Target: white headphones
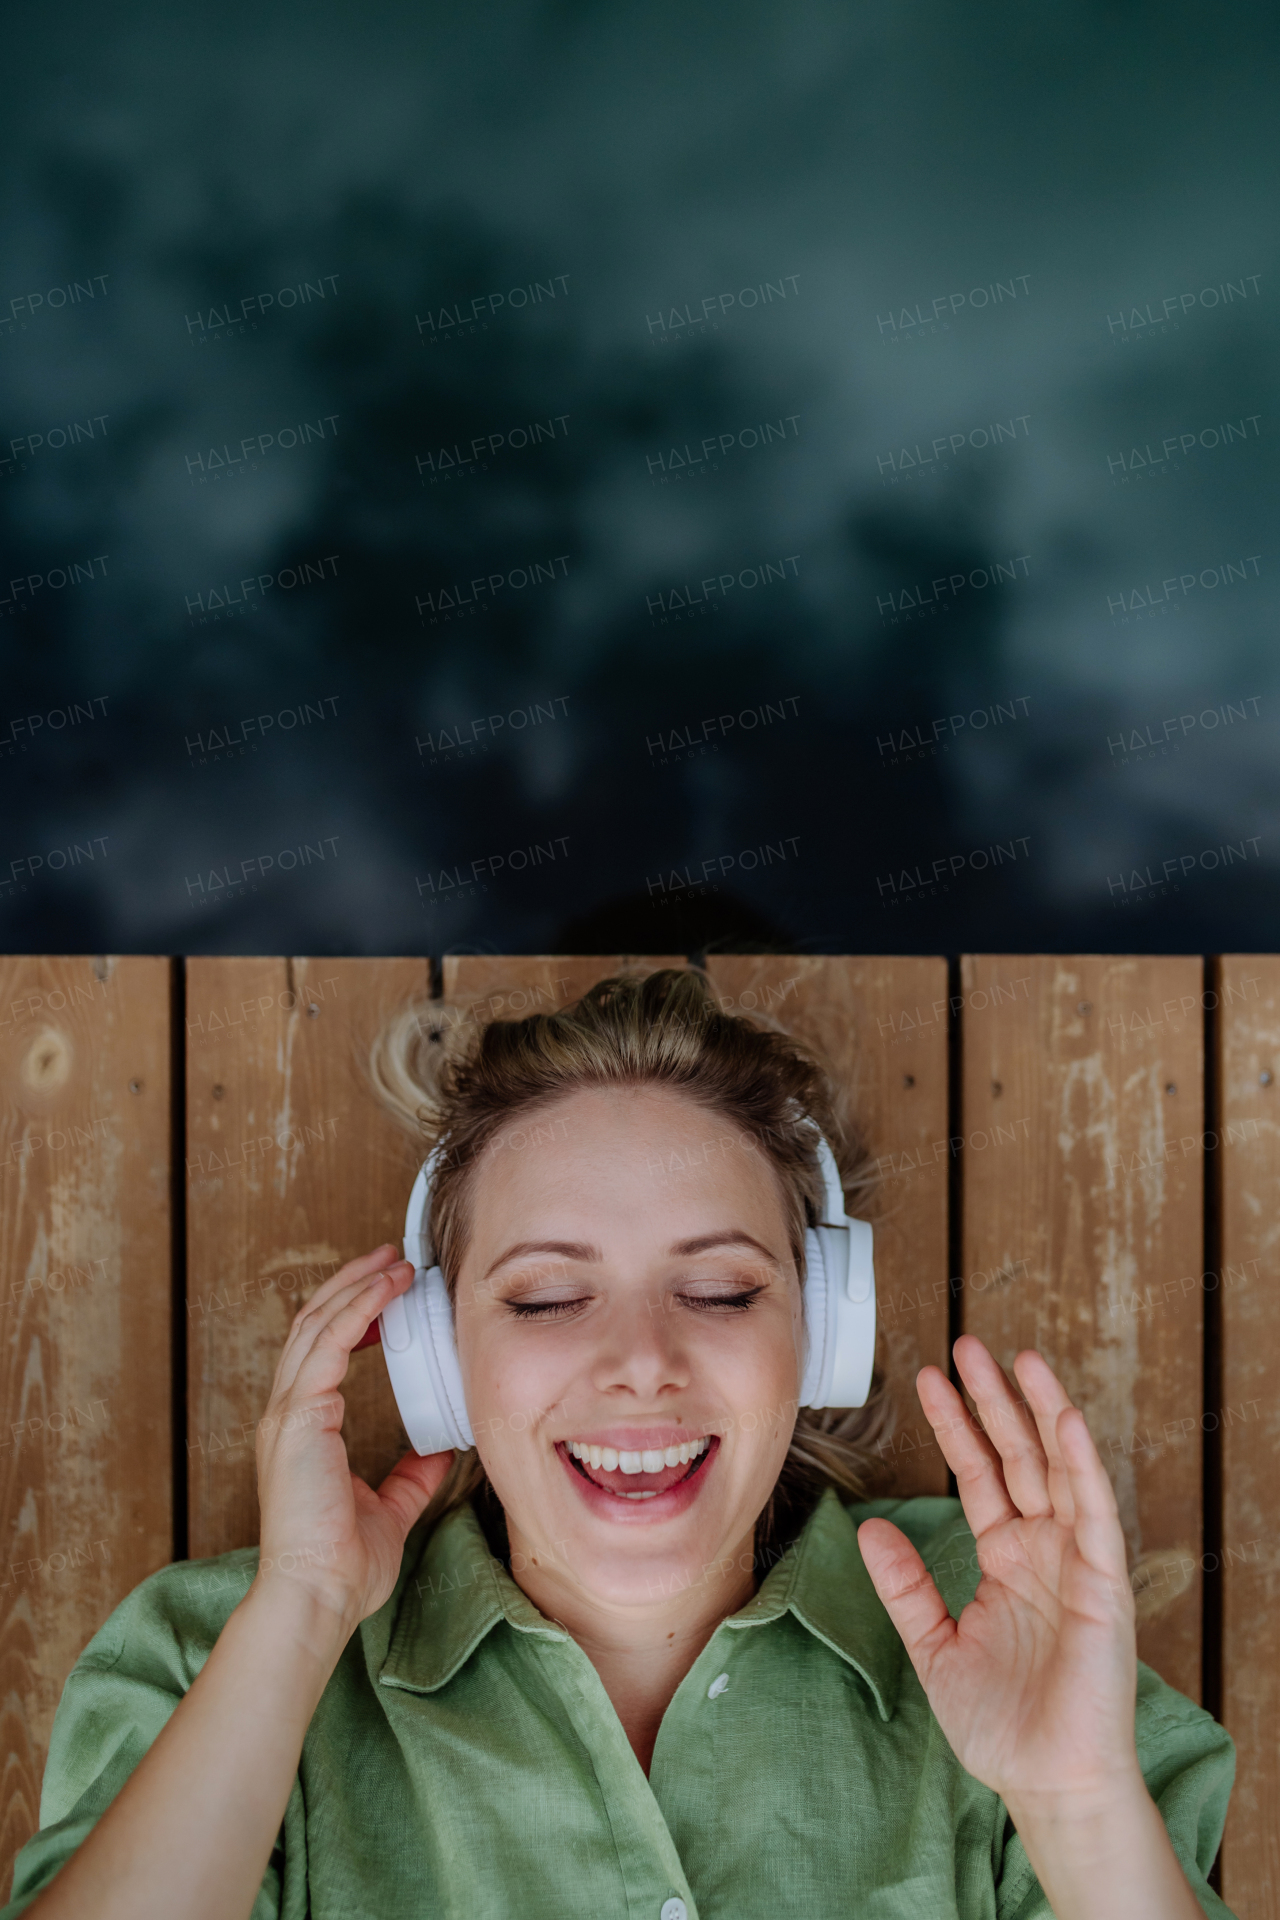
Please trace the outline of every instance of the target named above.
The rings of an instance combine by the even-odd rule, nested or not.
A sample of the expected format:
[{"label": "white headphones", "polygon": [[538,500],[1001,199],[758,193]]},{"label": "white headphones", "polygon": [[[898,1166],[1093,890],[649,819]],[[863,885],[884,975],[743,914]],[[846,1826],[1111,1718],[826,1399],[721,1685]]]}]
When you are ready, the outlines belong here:
[{"label": "white headphones", "polygon": [[[876,1317],[872,1227],[866,1222],[846,1217],[839,1173],[830,1147],[820,1132],[817,1151],[824,1182],[826,1221],[806,1231],[803,1305],[807,1340],[800,1404],[812,1408],[862,1406],[870,1390],[875,1345]],[[436,1148],[421,1168],[408,1201],[403,1254],[416,1268],[410,1289],[391,1300],[379,1319],[382,1344],[398,1409],[412,1446],[421,1455],[473,1445],[456,1348],[452,1310],[442,1269],[432,1263],[427,1233],[432,1181],[439,1152]]]}]

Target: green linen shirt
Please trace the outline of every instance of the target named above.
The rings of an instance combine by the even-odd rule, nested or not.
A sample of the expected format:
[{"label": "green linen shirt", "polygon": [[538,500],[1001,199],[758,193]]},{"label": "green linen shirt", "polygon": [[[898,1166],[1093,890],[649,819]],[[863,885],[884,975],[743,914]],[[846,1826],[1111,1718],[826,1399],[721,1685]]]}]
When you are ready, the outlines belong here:
[{"label": "green linen shirt", "polygon": [[[957,1501],[937,1498],[846,1506],[829,1490],[748,1604],[718,1627],[665,1711],[647,1780],[594,1668],[573,1639],[532,1605],[490,1550],[471,1507],[410,1534],[396,1591],[350,1640],[311,1720],[282,1828],[252,1914],[256,1920],[777,1920],[784,1914],[819,1920],[1034,1920],[1051,1912],[1000,1800],[958,1766],[862,1563],[854,1528],[872,1514],[887,1514],[919,1545],[955,1615],[979,1581],[974,1543]],[[22,1912],[93,1826],[189,1687],[256,1570],[256,1549],[165,1567],[123,1601],[77,1661],[58,1708],[41,1802],[41,1829],[19,1854],[6,1920]],[[1205,1913],[1229,1912],[1204,1881],[1219,1843],[1235,1764],[1232,1742],[1211,1716],[1140,1668],[1136,1733],[1143,1772]]]}]

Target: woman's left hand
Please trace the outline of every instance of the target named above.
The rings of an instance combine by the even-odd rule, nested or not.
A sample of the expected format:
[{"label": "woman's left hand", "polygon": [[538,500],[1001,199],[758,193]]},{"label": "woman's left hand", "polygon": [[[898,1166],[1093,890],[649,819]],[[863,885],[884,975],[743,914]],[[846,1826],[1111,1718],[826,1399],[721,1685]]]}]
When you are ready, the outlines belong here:
[{"label": "woman's left hand", "polygon": [[938,1721],[963,1768],[1001,1796],[1006,1805],[1097,1804],[1140,1781],[1135,1744],[1136,1658],[1134,1608],[1115,1496],[1085,1423],[1046,1361],[1032,1350],[1018,1355],[1013,1369],[1028,1404],[1024,1405],[983,1343],[968,1334],[954,1348],[958,1370],[978,1409],[980,1431],[959,1394],[936,1366],[923,1368],[917,1381],[920,1400],[955,1477],[983,1575],[974,1598],[954,1621],[916,1550],[898,1528],[882,1518],[864,1522],[858,1533],[864,1562],[903,1642]]}]

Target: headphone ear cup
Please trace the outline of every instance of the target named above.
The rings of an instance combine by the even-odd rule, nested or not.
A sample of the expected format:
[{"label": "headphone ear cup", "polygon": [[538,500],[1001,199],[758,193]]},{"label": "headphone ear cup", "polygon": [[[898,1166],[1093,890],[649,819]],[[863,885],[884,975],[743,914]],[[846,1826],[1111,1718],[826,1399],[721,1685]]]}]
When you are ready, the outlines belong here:
[{"label": "headphone ear cup", "polygon": [[[420,1455],[473,1446],[474,1436],[467,1416],[457,1353],[452,1309],[442,1269],[435,1265],[429,1270],[417,1267],[408,1293],[392,1303],[382,1317],[383,1350],[398,1410],[412,1445]],[[403,1318],[392,1310],[403,1304]]]},{"label": "headphone ear cup", "polygon": [[810,1227],[805,1236],[805,1278],[803,1290],[803,1313],[806,1339],[805,1360],[799,1398],[801,1406],[820,1406],[826,1404],[820,1397],[824,1375],[828,1371],[830,1303],[825,1259],[821,1242],[816,1231]]},{"label": "headphone ear cup", "polygon": [[454,1315],[442,1269],[434,1265],[424,1278],[424,1306],[429,1332],[428,1355],[435,1363],[443,1403],[449,1414],[452,1427],[458,1436],[450,1445],[468,1447],[474,1445],[474,1436],[468,1419],[457,1351]]},{"label": "headphone ear cup", "polygon": [[804,1296],[808,1350],[800,1404],[816,1408],[862,1406],[869,1396],[873,1368],[876,1331],[876,1308],[872,1254],[872,1229],[868,1223],[846,1218],[841,1226],[824,1225],[808,1231],[806,1238],[806,1278]]}]

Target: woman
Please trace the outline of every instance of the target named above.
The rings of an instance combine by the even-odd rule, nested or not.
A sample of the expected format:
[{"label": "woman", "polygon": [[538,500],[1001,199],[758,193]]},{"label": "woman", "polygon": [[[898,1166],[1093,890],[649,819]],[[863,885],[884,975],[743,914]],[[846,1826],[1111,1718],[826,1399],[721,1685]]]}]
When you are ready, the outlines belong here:
[{"label": "woman", "polygon": [[429,1230],[449,1285],[475,1457],[406,1455],[375,1493],[347,1470],[340,1389],[352,1351],[413,1272],[385,1245],[345,1265],[294,1319],[258,1436],[262,1548],[161,1570],[125,1601],[80,1659],[58,1710],[38,1834],[19,1857],[11,1913],[117,1920],[455,1916],[929,1916],[1167,1920],[1227,1912],[1204,1880],[1219,1840],[1233,1764],[1230,1741],[1211,1719],[1135,1662],[1133,1606],[1114,1497],[1084,1423],[1043,1358],[1027,1352],[1014,1365],[1023,1401],[978,1340],[960,1339],[954,1356],[981,1425],[937,1367],[919,1374],[919,1395],[962,1498],[848,1503],[875,1410],[840,1421],[796,1412],[804,1345],[800,1264],[820,1196],[811,1120],[838,1143],[831,1093],[817,1065],[784,1036],[718,1010],[707,982],[691,970],[602,983],[566,1012],[488,1027],[457,1057],[403,1019],[377,1054],[381,1091],[443,1147]]}]

